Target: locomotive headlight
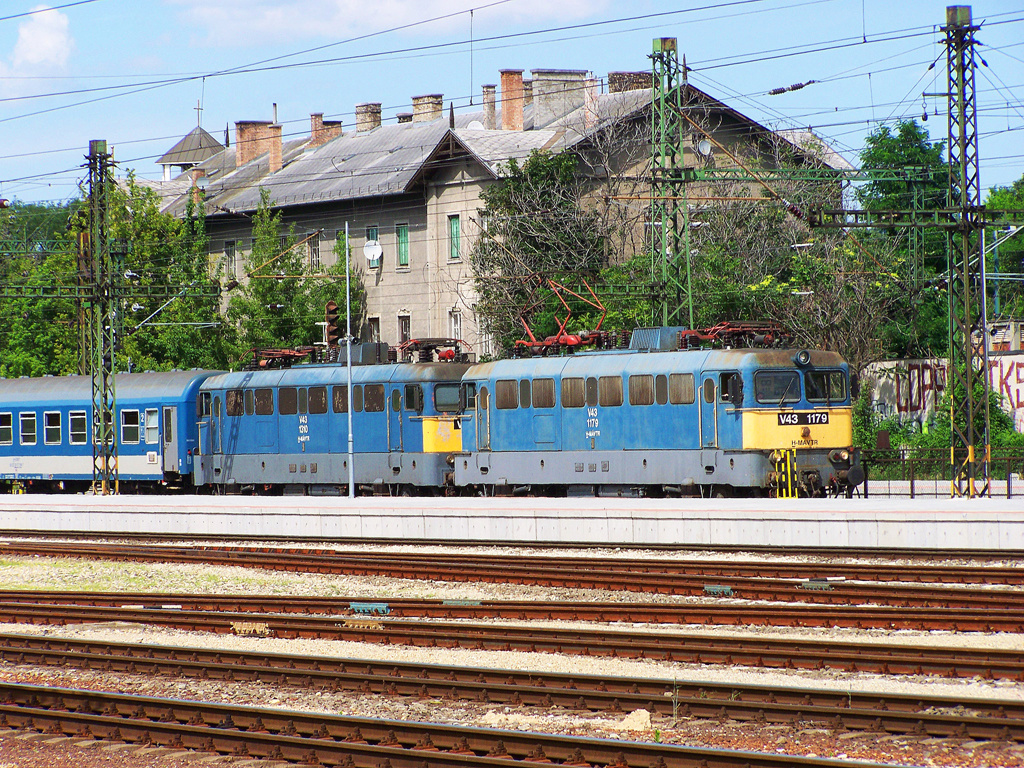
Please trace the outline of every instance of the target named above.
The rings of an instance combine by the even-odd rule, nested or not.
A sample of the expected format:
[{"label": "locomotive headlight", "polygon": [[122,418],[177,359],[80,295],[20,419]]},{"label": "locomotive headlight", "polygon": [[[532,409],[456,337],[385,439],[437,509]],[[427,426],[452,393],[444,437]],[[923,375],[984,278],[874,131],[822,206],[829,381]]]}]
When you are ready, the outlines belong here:
[{"label": "locomotive headlight", "polygon": [[848,450],[841,449],[837,449],[830,452],[829,457],[830,461],[835,464],[848,462],[850,455]]},{"label": "locomotive headlight", "polygon": [[808,365],[811,360],[811,354],[809,350],[803,349],[795,353],[792,358],[795,364],[802,367]]}]

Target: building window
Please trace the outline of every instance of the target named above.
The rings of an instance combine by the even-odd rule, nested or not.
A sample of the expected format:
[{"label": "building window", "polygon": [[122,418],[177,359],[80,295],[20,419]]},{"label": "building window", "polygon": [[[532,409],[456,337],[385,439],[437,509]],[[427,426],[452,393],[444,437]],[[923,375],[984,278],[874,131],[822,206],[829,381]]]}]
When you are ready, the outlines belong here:
[{"label": "building window", "polygon": [[224,243],[223,260],[225,272],[230,277],[235,277],[237,273],[236,269],[236,241],[227,239]]},{"label": "building window", "polygon": [[320,253],[320,233],[314,233],[308,241],[309,259],[309,268],[312,274],[316,274],[320,273],[322,267]]},{"label": "building window", "polygon": [[399,343],[403,343],[408,342],[411,338],[411,319],[409,315],[398,315],[398,331]]},{"label": "building window", "polygon": [[371,225],[366,227],[365,234],[365,239],[368,241],[379,241],[379,227],[376,225]]},{"label": "building window", "polygon": [[449,320],[449,337],[455,339],[462,339],[462,313],[458,310],[453,309],[448,312]]},{"label": "building window", "polygon": [[58,412],[44,412],[44,443],[48,445],[56,445],[62,443],[61,426],[61,414]]},{"label": "building window", "polygon": [[137,444],[140,440],[140,415],[138,410],[121,410],[121,444]]},{"label": "building window", "polygon": [[456,214],[448,216],[448,224],[449,260],[454,261],[461,259],[461,233],[460,216]]},{"label": "building window", "polygon": [[368,341],[373,342],[378,342],[381,340],[380,333],[380,319],[376,317],[368,318],[367,323],[367,333]]},{"label": "building window", "polygon": [[409,267],[409,231],[408,224],[396,224],[397,255],[397,267]]},{"label": "building window", "polygon": [[19,422],[20,426],[20,443],[23,445],[35,445],[37,441],[36,430],[36,416],[35,412],[29,412],[27,413],[21,413]]}]

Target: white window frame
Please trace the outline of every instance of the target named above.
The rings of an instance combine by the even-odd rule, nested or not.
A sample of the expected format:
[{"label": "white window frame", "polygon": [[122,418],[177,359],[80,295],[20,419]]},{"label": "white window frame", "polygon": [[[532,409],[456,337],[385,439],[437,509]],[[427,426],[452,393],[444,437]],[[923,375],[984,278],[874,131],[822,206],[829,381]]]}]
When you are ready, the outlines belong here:
[{"label": "white window frame", "polygon": [[223,250],[225,266],[225,270],[228,276],[234,278],[237,274],[237,256],[238,246],[236,240],[225,240]]},{"label": "white window frame", "polygon": [[[131,444],[139,444],[141,439],[141,428],[140,413],[138,409],[122,409],[120,412],[120,444],[126,445]],[[125,428],[129,426],[133,426],[136,431],[136,437],[133,441],[125,439]],[[126,424],[125,417],[128,414],[134,414],[135,418],[135,424],[131,425]]]},{"label": "white window frame", "polygon": [[[84,445],[88,444],[89,426],[88,412],[84,411],[69,411],[69,445]],[[74,427],[75,418],[81,418],[83,429],[78,434],[80,439],[76,439],[76,433]]]},{"label": "white window frame", "polygon": [[[19,413],[19,445],[38,445],[38,421],[36,413],[33,411]],[[27,420],[31,420],[33,425],[33,438],[31,442],[26,442],[24,438],[25,434],[24,426]]]},{"label": "white window frame", "polygon": [[[43,424],[44,432],[44,445],[60,445],[62,442],[62,414],[58,411],[46,411],[44,414]],[[56,426],[57,432],[57,439],[54,441],[49,439],[48,434],[51,428],[47,420],[52,416],[57,416],[57,422]]]},{"label": "white window frame", "polygon": [[0,419],[6,417],[6,421],[8,422],[7,426],[1,428],[9,430],[10,435],[10,440],[0,440],[0,445],[13,445],[13,438],[14,434],[13,429],[13,412],[4,412],[0,414]]},{"label": "white window frame", "polygon": [[147,408],[145,412],[144,426],[145,442],[148,445],[159,444],[159,428],[160,424],[159,413],[159,409],[155,408]]}]

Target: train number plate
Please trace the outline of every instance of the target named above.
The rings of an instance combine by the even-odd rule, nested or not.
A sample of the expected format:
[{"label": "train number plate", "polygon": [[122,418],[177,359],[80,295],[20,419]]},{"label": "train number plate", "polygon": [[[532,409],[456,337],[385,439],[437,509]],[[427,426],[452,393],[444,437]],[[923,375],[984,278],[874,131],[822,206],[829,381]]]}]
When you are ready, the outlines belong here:
[{"label": "train number plate", "polygon": [[788,412],[784,413],[778,413],[778,425],[785,426],[820,425],[829,423],[829,414],[826,412],[817,412],[803,413]]}]

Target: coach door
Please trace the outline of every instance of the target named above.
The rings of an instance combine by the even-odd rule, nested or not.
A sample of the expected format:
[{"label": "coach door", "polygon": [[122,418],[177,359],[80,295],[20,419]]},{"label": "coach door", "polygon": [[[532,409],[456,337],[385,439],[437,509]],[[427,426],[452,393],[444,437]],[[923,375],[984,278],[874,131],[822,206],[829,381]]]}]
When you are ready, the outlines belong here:
[{"label": "coach door", "polygon": [[176,428],[177,406],[164,406],[163,411],[163,444],[163,472],[179,472],[178,449],[178,437]]},{"label": "coach door", "polygon": [[477,429],[476,440],[478,450],[490,450],[489,409],[489,392],[486,386],[481,386],[476,401],[476,427]]},{"label": "coach door", "polygon": [[714,374],[703,374],[699,396],[701,417],[701,448],[714,448],[718,446],[717,422],[717,388]]},{"label": "coach door", "polygon": [[390,393],[388,409],[388,443],[389,451],[403,451],[403,445],[402,394],[400,388],[396,386]]}]

